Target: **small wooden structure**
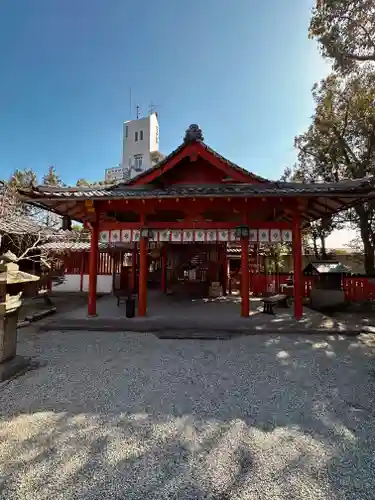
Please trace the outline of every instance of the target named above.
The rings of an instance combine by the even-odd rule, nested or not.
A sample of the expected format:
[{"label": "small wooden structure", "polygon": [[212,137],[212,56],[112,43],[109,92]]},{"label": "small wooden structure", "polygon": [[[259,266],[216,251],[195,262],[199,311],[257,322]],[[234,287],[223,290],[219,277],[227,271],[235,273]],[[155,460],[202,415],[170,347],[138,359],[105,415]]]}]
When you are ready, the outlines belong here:
[{"label": "small wooden structure", "polygon": [[343,284],[343,278],[350,274],[350,269],[346,266],[337,261],[317,261],[309,263],[303,271],[303,276],[314,276],[315,278],[310,297],[312,307],[319,309],[338,307],[345,303],[345,296]]}]

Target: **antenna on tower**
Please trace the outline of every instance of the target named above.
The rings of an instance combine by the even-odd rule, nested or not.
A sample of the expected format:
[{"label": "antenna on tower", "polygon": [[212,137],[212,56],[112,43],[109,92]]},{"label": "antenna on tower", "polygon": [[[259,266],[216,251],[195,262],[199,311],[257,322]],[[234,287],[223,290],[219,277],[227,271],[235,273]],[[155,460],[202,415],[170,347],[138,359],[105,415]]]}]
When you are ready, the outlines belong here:
[{"label": "antenna on tower", "polygon": [[136,119],[138,120],[140,116],[140,107],[138,104],[136,107]]},{"label": "antenna on tower", "polygon": [[131,119],[132,109],[132,90],[130,86],[129,91],[129,119]]}]

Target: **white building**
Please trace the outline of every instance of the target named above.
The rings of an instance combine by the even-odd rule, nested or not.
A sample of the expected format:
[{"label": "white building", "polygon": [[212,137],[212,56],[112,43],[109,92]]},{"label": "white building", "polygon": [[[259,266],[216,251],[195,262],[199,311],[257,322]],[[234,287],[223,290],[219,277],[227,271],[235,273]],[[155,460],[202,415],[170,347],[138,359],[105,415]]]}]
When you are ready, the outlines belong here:
[{"label": "white building", "polygon": [[160,161],[164,157],[159,151],[159,126],[157,113],[153,112],[148,116],[134,120],[126,121],[123,126],[123,152],[121,165],[106,170],[105,177],[106,182],[116,182],[129,179],[150,168]]},{"label": "white building", "polygon": [[118,165],[118,166],[111,168],[106,169],[105,172],[105,183],[109,184],[119,182],[125,179],[126,179],[126,172],[124,172],[124,170],[121,165]]}]

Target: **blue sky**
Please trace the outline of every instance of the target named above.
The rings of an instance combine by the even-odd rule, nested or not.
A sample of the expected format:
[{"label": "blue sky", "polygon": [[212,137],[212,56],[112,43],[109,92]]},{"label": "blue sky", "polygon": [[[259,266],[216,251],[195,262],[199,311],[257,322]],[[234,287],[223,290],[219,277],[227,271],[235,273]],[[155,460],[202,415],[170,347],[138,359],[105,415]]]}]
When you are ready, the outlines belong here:
[{"label": "blue sky", "polygon": [[251,171],[270,178],[279,178],[285,166],[294,162],[293,137],[307,127],[313,109],[310,91],[312,83],[328,72],[314,43],[308,40],[307,33],[312,0],[298,0],[257,2],[248,0],[139,0],[2,0],[0,20],[0,178],[9,176],[15,168],[32,167],[40,176],[51,164],[55,165],[63,180],[69,184],[82,177],[92,180],[103,179],[104,169],[120,163],[122,122],[135,116],[135,109],[129,111],[129,88],[132,87],[133,105],[138,103],[145,114],[151,101],[159,105],[160,133],[160,150],[166,154],[179,145],[189,123],[200,123],[206,142],[228,158]]}]

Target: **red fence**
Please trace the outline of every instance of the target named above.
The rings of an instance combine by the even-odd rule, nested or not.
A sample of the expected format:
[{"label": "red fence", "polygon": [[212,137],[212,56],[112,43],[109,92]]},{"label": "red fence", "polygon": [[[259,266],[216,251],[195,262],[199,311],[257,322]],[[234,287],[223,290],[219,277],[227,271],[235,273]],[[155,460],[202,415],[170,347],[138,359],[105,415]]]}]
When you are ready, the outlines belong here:
[{"label": "red fence", "polygon": [[[66,275],[77,274],[89,274],[89,252],[71,252],[70,254],[64,257],[64,272]],[[114,261],[111,255],[104,252],[100,252],[98,260],[98,270],[97,268],[98,275],[111,275],[113,272]],[[118,268],[118,262],[117,265]]]},{"label": "red fence", "polygon": [[[347,301],[356,301],[375,300],[375,279],[362,276],[358,277],[343,277],[343,287]],[[275,275],[253,274],[250,277],[250,289],[256,296],[264,294],[268,292],[273,292],[279,290],[281,285],[286,283],[286,279],[290,276],[286,274]],[[303,283],[304,297],[309,297],[315,278],[312,276],[303,276]],[[231,279],[232,291],[239,290],[240,277]]]},{"label": "red fence", "polygon": [[344,289],[347,300],[356,301],[375,300],[375,278],[357,277],[345,277],[343,285]]},{"label": "red fence", "polygon": [[[371,279],[363,276],[357,277],[343,277],[343,286],[347,300],[354,301],[375,300],[375,278]],[[279,290],[281,285],[286,283],[289,274],[270,275],[262,274],[250,274],[250,290],[256,295],[261,295],[265,293]],[[66,275],[73,274],[88,274],[89,264],[89,252],[73,252],[64,257],[64,272]],[[110,254],[100,251],[98,261],[98,275],[111,275],[113,272],[113,266],[116,265],[116,272],[119,271],[120,262],[118,261],[114,265],[114,259]],[[304,276],[304,297],[309,297],[314,280],[314,276]],[[237,276],[231,279],[231,287],[233,291],[239,290],[240,276]]]}]

